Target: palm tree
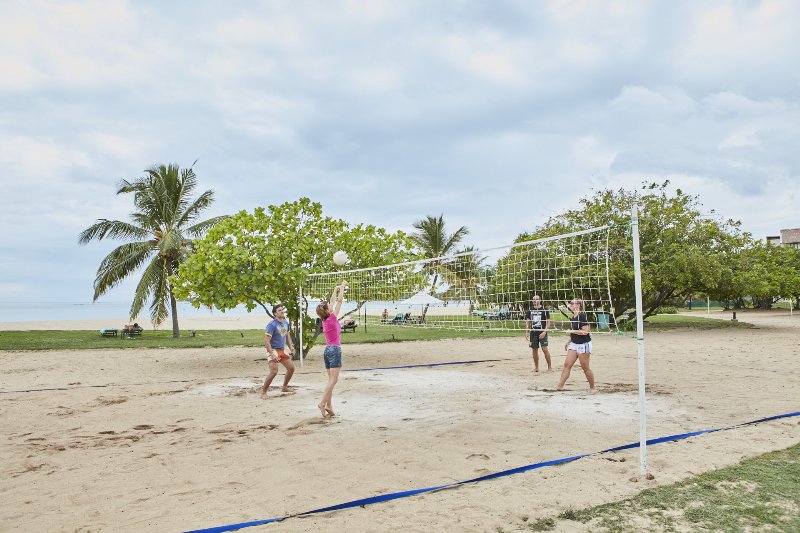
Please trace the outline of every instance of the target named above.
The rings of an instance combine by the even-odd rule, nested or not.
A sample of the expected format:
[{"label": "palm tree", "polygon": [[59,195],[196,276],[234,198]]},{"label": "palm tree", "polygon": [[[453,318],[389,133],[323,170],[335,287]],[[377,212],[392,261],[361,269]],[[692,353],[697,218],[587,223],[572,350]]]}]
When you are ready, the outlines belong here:
[{"label": "palm tree", "polygon": [[79,244],[83,245],[95,239],[100,240],[106,238],[132,240],[116,248],[103,259],[96,274],[93,302],[149,261],[137,286],[130,311],[130,317],[135,318],[150,299],[150,315],[153,323],[159,325],[170,313],[172,318],[173,337],[180,337],[177,314],[177,303],[172,293],[168,278],[177,271],[180,264],[193,250],[193,238],[201,237],[208,229],[226,217],[222,216],[196,223],[199,214],[213,202],[213,191],[207,190],[195,199],[190,196],[198,183],[192,167],[181,170],[177,164],[153,166],[145,171],[145,175],[132,181],[121,180],[117,194],[132,193],[136,210],[130,216],[132,222],[102,219],[82,232],[79,237]]},{"label": "palm tree", "polygon": [[[447,234],[443,214],[438,217],[428,216],[422,220],[416,222],[412,225],[417,231],[411,234],[410,239],[416,244],[424,258],[435,258],[447,255],[455,250],[455,248],[464,237],[469,234],[469,230],[463,225],[452,234]],[[439,279],[439,270],[435,261],[427,264],[434,276],[431,288],[432,294]],[[427,312],[428,305],[423,311],[423,320]]]}]

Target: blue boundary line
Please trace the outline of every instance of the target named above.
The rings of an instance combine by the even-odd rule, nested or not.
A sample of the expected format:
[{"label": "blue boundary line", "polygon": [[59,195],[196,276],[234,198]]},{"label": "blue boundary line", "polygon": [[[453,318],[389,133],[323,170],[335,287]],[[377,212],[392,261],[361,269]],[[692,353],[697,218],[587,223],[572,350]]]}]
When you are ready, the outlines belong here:
[{"label": "blue boundary line", "polygon": [[[13,390],[5,391],[0,389],[0,394],[27,393],[32,392],[55,391],[63,391],[76,389],[136,386],[177,383],[192,383],[198,380],[172,380],[168,381],[156,382],[132,383],[124,384],[118,383],[114,383],[102,385],[78,385],[70,387],[57,387],[33,389]],[[382,367],[351,369],[344,369],[343,372],[355,372],[412,368],[446,366],[449,365],[459,365],[516,360],[517,358],[474,360],[436,363]],[[207,381],[233,379],[248,379],[248,377],[236,376],[228,376],[230,377],[212,378]],[[309,375],[319,373],[317,372],[297,372],[298,375]],[[249,378],[259,378],[262,376],[252,376]]]},{"label": "blue boundary line", "polygon": [[[253,521],[189,531],[185,533],[222,533],[274,522],[279,522],[289,518],[368,505],[407,497],[470,483],[474,483],[507,476],[541,468],[572,462],[585,457],[634,448],[638,448],[640,444],[636,442],[606,449],[601,451],[583,454],[541,462],[501,471],[470,479],[437,486],[390,493],[346,502],[339,504],[280,517]],[[662,437],[646,440],[646,446],[681,440],[705,434],[729,430],[770,421],[786,418],[800,416],[800,410],[719,428],[707,429]]]}]

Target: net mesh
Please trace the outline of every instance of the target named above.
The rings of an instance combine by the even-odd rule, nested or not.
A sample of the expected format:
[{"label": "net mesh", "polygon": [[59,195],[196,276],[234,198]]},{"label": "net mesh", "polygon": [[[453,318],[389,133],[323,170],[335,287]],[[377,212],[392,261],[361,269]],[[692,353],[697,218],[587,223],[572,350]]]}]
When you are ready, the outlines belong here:
[{"label": "net mesh", "polygon": [[581,299],[593,331],[608,331],[615,327],[611,322],[611,299],[608,277],[608,226],[484,250],[474,250],[449,256],[365,269],[311,274],[301,291],[312,313],[317,301],[329,298],[333,288],[343,281],[348,282],[346,311],[368,321],[370,325],[457,329],[462,330],[525,330],[534,295],[539,295],[543,306],[550,311],[553,329],[569,329],[570,312],[566,304],[573,299]]}]

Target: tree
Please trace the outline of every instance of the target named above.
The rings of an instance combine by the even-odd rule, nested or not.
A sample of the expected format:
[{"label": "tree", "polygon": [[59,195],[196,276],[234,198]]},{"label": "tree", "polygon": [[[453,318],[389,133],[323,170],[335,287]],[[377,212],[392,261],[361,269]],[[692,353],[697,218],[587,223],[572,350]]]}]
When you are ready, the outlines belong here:
[{"label": "tree", "polygon": [[213,191],[207,190],[192,200],[192,194],[197,185],[196,175],[191,167],[181,170],[177,164],[153,166],[145,171],[145,176],[130,181],[122,179],[117,194],[132,194],[136,211],[130,215],[132,222],[102,219],[79,234],[79,242],[82,246],[95,239],[99,241],[105,238],[133,240],[116,248],[104,258],[98,269],[94,285],[94,301],[132,274],[140,267],[149,261],[136,288],[130,311],[130,318],[136,318],[146,303],[150,300],[150,315],[153,323],[158,326],[170,313],[172,318],[173,337],[180,337],[176,300],[169,278],[192,252],[194,238],[200,237],[210,228],[225,217],[221,216],[198,222],[197,218],[213,201]]},{"label": "tree", "polygon": [[[422,257],[430,259],[445,256],[455,251],[456,247],[469,232],[465,226],[461,226],[453,234],[448,234],[445,225],[443,214],[439,217],[427,216],[423,219],[414,223],[413,227],[418,230],[409,237],[416,246]],[[443,270],[442,265],[437,262],[426,263],[426,269],[434,277],[429,291],[433,294]],[[424,320],[428,309],[426,304],[422,315]]]},{"label": "tree", "polygon": [[[292,335],[297,347],[303,344],[305,352],[312,346],[316,337],[314,320],[307,315],[304,301],[302,311],[298,305],[299,291],[309,273],[327,272],[334,268],[332,257],[336,250],[344,250],[350,258],[349,270],[405,261],[413,258],[411,240],[402,232],[391,233],[382,228],[360,224],[353,226],[342,220],[323,215],[322,205],[305,198],[275,206],[260,207],[251,212],[241,211],[217,225],[201,240],[195,242],[195,252],[172,278],[178,298],[189,299],[195,307],[212,306],[224,311],[243,304],[249,312],[259,306],[272,318],[270,304],[283,303],[287,305],[287,315],[292,325]],[[303,316],[303,340],[299,342],[299,319]]]},{"label": "tree", "polygon": [[634,280],[631,239],[629,234],[631,208],[638,204],[644,318],[650,317],[661,306],[677,299],[684,299],[694,292],[705,292],[717,282],[722,265],[726,264],[732,252],[742,248],[750,239],[750,235],[740,230],[740,221],[723,220],[703,215],[698,197],[685,194],[679,188],[670,193],[669,182],[660,183],[644,183],[639,190],[602,190],[579,201],[580,207],[552,217],[533,232],[520,235],[517,242],[552,236],[609,224],[613,225],[609,238],[609,278],[614,312],[617,317],[634,307]]}]

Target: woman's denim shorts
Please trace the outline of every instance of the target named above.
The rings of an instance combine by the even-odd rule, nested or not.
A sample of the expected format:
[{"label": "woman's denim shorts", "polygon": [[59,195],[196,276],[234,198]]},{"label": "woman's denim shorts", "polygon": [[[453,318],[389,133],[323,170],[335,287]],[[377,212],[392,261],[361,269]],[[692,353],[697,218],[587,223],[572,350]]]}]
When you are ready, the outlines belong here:
[{"label": "woman's denim shorts", "polygon": [[342,354],[340,346],[330,345],[326,345],[324,352],[324,363],[326,369],[335,368],[341,368],[342,364]]}]

